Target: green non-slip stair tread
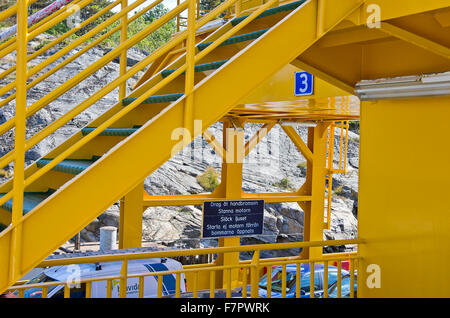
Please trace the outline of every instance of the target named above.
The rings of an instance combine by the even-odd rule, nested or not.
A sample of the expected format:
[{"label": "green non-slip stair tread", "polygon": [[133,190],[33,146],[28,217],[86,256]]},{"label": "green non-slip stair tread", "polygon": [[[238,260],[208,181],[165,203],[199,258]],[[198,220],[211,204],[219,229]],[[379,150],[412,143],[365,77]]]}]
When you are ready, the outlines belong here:
[{"label": "green non-slip stair tread", "polygon": [[[95,162],[98,157],[97,158],[93,157],[92,159],[68,159],[64,160],[51,169],[53,170],[72,174],[78,174],[88,168],[91,164]],[[54,159],[49,159],[45,158],[37,161],[37,165],[40,169],[49,163]]]},{"label": "green non-slip stair tread", "polygon": [[[184,93],[176,93],[172,94],[169,94],[152,96],[143,101],[142,104],[158,103],[171,102],[175,101],[184,95]],[[130,104],[138,98],[126,98],[122,100],[123,107],[124,106],[126,106]]]},{"label": "green non-slip stair tread", "polygon": [[[268,9],[261,13],[256,19],[262,18],[268,16],[282,12],[294,10],[295,9],[307,1],[305,0],[302,0],[290,3],[276,7]],[[248,17],[250,15],[246,15],[244,16],[238,17],[231,20],[231,24],[234,26],[238,24]]]},{"label": "green non-slip stair tread", "polygon": [[[202,64],[196,65],[194,68],[195,72],[199,72],[217,69],[226,63],[229,60],[221,60],[223,61],[218,61]],[[173,73],[177,69],[171,69],[167,70],[163,70],[161,73],[162,77],[166,77]],[[185,73],[184,71],[183,74]]]},{"label": "green non-slip stair tread", "polygon": [[[138,130],[138,127],[135,127],[131,128],[108,128],[103,131],[98,135],[100,136],[129,136]],[[86,127],[81,130],[83,135],[86,135],[90,133],[96,129],[96,127]]]},{"label": "green non-slip stair tread", "polygon": [[[51,189],[46,192],[25,192],[24,195],[23,206],[23,210],[24,214],[28,213],[30,211],[41,202],[47,198],[56,191],[52,189]],[[12,211],[13,203],[13,199],[11,199],[4,203],[1,207],[4,209],[11,212]],[[0,197],[4,197],[5,193],[0,193]]]},{"label": "green non-slip stair tread", "polygon": [[[256,39],[269,30],[268,28],[244,34],[231,37],[223,42],[218,46],[223,46],[237,43]],[[206,43],[201,43],[197,45],[197,47],[200,51],[205,49],[207,47],[213,43],[214,42],[204,42]]]}]

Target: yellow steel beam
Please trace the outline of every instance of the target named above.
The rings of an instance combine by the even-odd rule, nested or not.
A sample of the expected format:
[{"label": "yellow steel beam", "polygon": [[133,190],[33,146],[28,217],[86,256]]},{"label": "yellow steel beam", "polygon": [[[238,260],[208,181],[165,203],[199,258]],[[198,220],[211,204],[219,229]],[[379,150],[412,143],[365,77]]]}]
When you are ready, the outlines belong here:
[{"label": "yellow steel beam", "polygon": [[378,29],[370,29],[365,26],[357,26],[343,30],[332,31],[317,44],[321,47],[326,48],[332,47],[352,44],[356,43],[360,43],[377,40],[385,40],[391,36],[381,31]]},{"label": "yellow steel beam", "polygon": [[[313,143],[313,154],[311,180],[311,194],[312,198],[310,207],[309,220],[309,240],[315,241],[323,239],[323,228],[324,206],[325,193],[324,191],[326,172],[327,144],[327,133],[328,124],[324,123],[319,123],[315,128],[314,126]],[[309,257],[318,257],[322,256],[322,249],[314,248],[309,250]]]},{"label": "yellow steel beam", "polygon": [[368,20],[374,12],[373,9],[373,5],[378,5],[382,20],[385,21],[406,16],[417,14],[424,14],[422,13],[448,8],[449,4],[448,0],[429,0],[425,1],[421,0],[372,0],[365,3],[358,12],[355,12],[354,16],[357,16],[360,25],[366,24]]},{"label": "yellow steel beam", "polygon": [[433,14],[434,17],[442,27],[450,27],[450,9],[447,10],[438,12],[437,12]]},{"label": "yellow steel beam", "polygon": [[312,162],[314,158],[314,156],[312,152],[304,142],[298,134],[293,127],[281,125],[282,128],[295,145],[308,162]]},{"label": "yellow steel beam", "polygon": [[0,208],[0,224],[5,225],[3,226],[8,226],[11,222],[11,212]]},{"label": "yellow steel beam", "polygon": [[450,48],[444,46],[425,38],[403,29],[392,24],[387,22],[381,22],[381,30],[384,32],[402,40],[410,43],[427,50],[433,53],[444,57],[450,60]]},{"label": "yellow steel beam", "polygon": [[[242,196],[242,185],[243,151],[244,137],[243,128],[239,122],[234,124],[239,128],[232,128],[230,121],[224,121],[223,126],[223,144],[227,152],[227,156],[222,158],[221,183],[214,193],[216,195],[220,195],[227,200],[239,200]],[[239,264],[239,253],[224,253],[217,258],[216,263],[219,266],[231,266]],[[219,247],[236,247],[240,245],[240,237],[225,237],[219,239]],[[223,272],[216,272],[216,287],[226,288],[226,282]],[[238,271],[234,270],[230,272],[231,278],[230,283],[238,280]],[[234,157],[230,161],[230,154]]]},{"label": "yellow steel beam", "polygon": [[217,154],[221,157],[224,158],[224,153],[225,155],[226,151],[223,147],[217,140],[213,134],[207,129],[208,130],[205,130],[203,134],[203,138],[207,141],[216,153]]},{"label": "yellow steel beam", "polygon": [[140,183],[121,199],[120,204],[119,240],[119,249],[128,248],[134,248],[141,247],[142,237],[142,220],[143,204],[142,200],[143,182],[138,182]]},{"label": "yellow steel beam", "polygon": [[274,122],[272,123],[267,123],[263,125],[247,143],[246,143],[244,152],[244,156],[248,156],[248,155],[253,148],[266,136],[275,125],[276,123]]},{"label": "yellow steel beam", "polygon": [[[202,205],[206,201],[218,201],[229,200],[225,197],[220,197],[208,195],[174,195],[154,196],[144,193],[143,204],[144,207],[162,206],[173,206],[196,205]],[[305,195],[299,195],[296,193],[242,193],[241,199],[246,200],[263,200],[267,203],[294,202],[303,201],[301,202],[311,201],[311,196]]]},{"label": "yellow steel beam", "polygon": [[27,101],[26,83],[28,74],[27,63],[28,21],[28,0],[19,0],[17,8],[17,54],[16,75],[17,73],[16,86],[15,129],[14,144],[15,151],[14,164],[13,195],[13,203],[11,221],[11,236],[9,253],[3,256],[8,258],[9,264],[7,273],[9,284],[13,284],[17,279],[21,272],[22,258],[22,238],[23,228],[22,224],[23,216],[23,206],[25,183],[25,175],[24,177],[25,164],[26,117]]}]

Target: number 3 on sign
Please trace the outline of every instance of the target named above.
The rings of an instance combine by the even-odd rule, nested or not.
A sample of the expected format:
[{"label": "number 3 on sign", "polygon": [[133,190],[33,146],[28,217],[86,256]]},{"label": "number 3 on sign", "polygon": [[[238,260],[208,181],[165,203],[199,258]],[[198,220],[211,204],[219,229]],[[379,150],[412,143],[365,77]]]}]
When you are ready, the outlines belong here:
[{"label": "number 3 on sign", "polygon": [[314,79],[312,74],[303,71],[301,72],[296,72],[295,75],[295,96],[312,95],[313,93],[313,85]]}]

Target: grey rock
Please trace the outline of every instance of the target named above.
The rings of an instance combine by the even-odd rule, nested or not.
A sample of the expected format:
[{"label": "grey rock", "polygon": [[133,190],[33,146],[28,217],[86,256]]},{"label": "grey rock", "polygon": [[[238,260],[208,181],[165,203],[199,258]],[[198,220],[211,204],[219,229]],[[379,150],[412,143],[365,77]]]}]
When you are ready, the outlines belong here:
[{"label": "grey rock", "polygon": [[80,236],[82,240],[82,241],[87,242],[94,242],[98,241],[97,237],[91,232],[85,229],[84,229],[80,231]]},{"label": "grey rock", "polygon": [[94,218],[94,222],[93,220],[89,225],[85,227],[86,230],[94,233],[100,228],[100,221],[96,218],[95,220]]}]

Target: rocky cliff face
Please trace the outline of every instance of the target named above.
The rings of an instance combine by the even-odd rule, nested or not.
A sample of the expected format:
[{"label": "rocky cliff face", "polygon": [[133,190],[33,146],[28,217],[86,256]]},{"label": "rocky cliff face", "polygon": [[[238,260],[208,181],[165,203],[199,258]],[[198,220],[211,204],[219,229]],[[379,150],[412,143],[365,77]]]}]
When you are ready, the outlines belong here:
[{"label": "rocky cliff face", "polygon": [[[243,180],[243,190],[247,192],[277,192],[298,189],[305,181],[304,159],[294,145],[279,127],[275,127],[256,148],[252,150],[249,161],[244,163]],[[198,138],[191,145],[167,162],[145,180],[145,189],[151,194],[194,194],[206,192],[197,181],[197,177],[209,167],[214,167],[218,173],[221,167],[220,159],[205,140]],[[143,215],[143,231],[144,239],[171,245],[196,247],[217,245],[217,240],[200,239],[201,228],[201,206],[188,206],[186,207],[162,207],[148,208]],[[333,195],[331,229],[324,231],[324,239],[339,239],[356,237],[357,223],[355,210],[357,194],[359,136],[352,132],[349,137],[348,165],[349,174],[334,176],[333,188],[338,190],[339,195]],[[28,119],[27,124],[27,137],[32,136],[94,93],[118,75],[118,61],[113,61]],[[278,204],[266,204],[264,215],[264,233],[260,236],[241,238],[242,244],[285,242],[302,240],[303,226],[303,212],[296,203],[282,203]],[[116,103],[118,94],[116,89],[93,106],[76,117],[52,135],[28,151],[25,157],[28,165],[56,147],[78,130]],[[55,88],[66,82],[105,54],[104,50],[96,48],[83,55],[41,83],[28,91],[28,105],[32,105]],[[118,202],[95,220],[80,233],[83,241],[98,241],[100,227],[106,225],[118,226],[119,214]],[[14,136],[13,132],[9,132],[0,137],[0,154],[3,155],[12,149]],[[14,100],[0,110],[0,124],[14,116]],[[0,72],[15,65],[15,54],[10,54],[1,59]],[[255,124],[246,124],[245,140],[250,138],[261,125]],[[221,141],[222,123],[217,123],[209,129]],[[130,50],[131,61],[142,59],[145,54],[135,50]],[[41,57],[30,62],[30,66],[37,65],[56,52],[48,52],[47,56]],[[0,81],[0,86],[4,86],[15,78],[13,74]],[[336,128],[335,137],[335,147],[338,154],[340,131]],[[67,55],[43,70],[45,71],[63,61]],[[306,129],[297,129],[302,137],[306,141]],[[272,251],[266,255],[284,255],[286,252]],[[128,82],[130,90],[140,74]],[[37,43],[30,43],[30,50],[44,40],[39,38]],[[12,93],[6,93],[0,100],[6,99]],[[68,56],[73,55],[77,51],[71,51]],[[32,77],[37,78],[41,72]]]}]

